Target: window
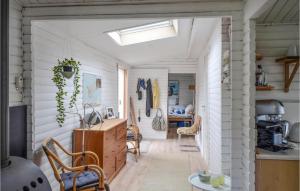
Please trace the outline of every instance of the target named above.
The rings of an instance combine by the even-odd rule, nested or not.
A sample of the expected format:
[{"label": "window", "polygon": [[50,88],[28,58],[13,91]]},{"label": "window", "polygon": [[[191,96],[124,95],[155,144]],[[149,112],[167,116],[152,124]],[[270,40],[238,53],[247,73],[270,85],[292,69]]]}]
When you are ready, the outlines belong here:
[{"label": "window", "polygon": [[128,90],[127,83],[128,85],[127,78],[127,70],[121,69],[123,68],[118,67],[118,106],[119,118],[122,119],[127,119],[127,100]]},{"label": "window", "polygon": [[144,25],[130,28],[124,29],[108,32],[107,33],[115,42],[121,46],[124,46],[134,44],[151,41],[161,39],[173,37],[177,36],[178,32],[178,20],[167,20],[169,21],[165,21]]}]

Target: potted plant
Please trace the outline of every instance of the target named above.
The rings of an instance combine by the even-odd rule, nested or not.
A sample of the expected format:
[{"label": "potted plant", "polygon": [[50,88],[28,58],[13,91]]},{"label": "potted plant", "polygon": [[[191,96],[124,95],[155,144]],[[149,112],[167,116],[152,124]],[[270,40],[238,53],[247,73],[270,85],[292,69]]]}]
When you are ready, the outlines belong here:
[{"label": "potted plant", "polygon": [[74,68],[70,65],[65,65],[64,67],[63,65],[63,69],[62,74],[65,78],[70,79],[72,77],[75,72],[73,69]]},{"label": "potted plant", "polygon": [[80,92],[79,87],[80,89],[79,81],[80,77],[79,70],[80,62],[76,61],[72,58],[68,59],[66,58],[62,61],[58,60],[58,64],[52,68],[53,74],[52,82],[53,81],[54,82],[58,89],[57,94],[56,92],[57,110],[58,114],[56,115],[56,119],[60,127],[63,125],[65,118],[65,114],[64,99],[66,95],[67,97],[67,91],[63,90],[66,85],[66,79],[70,79],[75,74],[73,78],[73,85],[74,87],[69,104],[69,108],[73,108],[76,102],[77,98],[77,97]]}]

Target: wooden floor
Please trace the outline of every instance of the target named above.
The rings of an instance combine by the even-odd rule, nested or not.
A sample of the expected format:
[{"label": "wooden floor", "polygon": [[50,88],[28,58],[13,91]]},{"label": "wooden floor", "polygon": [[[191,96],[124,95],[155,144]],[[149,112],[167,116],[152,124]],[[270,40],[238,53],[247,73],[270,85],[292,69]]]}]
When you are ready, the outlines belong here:
[{"label": "wooden floor", "polygon": [[[200,169],[206,169],[206,166],[203,161],[200,154],[194,146],[196,145],[194,137],[183,137],[180,142],[177,140],[176,129],[171,129],[168,135],[168,140],[144,140],[149,143],[148,152],[143,152],[139,158],[138,157],[138,162],[135,162],[134,157],[130,154],[128,154],[127,164],[121,171],[115,179],[110,183],[111,191],[144,191],[141,188],[143,181],[144,176],[147,172],[147,166],[149,166],[149,160],[147,160],[147,156],[148,156],[166,153],[188,155],[188,159],[190,174]],[[197,191],[199,190],[191,187],[189,191]],[[187,177],[180,177],[183,178],[189,178]],[[159,174],[156,175],[159,176]]]}]

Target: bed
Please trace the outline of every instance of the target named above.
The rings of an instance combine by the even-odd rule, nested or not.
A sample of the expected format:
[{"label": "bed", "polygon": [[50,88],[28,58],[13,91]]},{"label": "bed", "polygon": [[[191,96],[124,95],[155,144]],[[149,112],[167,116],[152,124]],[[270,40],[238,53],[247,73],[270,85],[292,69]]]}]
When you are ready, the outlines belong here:
[{"label": "bed", "polygon": [[[193,119],[193,111],[188,111],[187,107],[181,106],[171,106],[169,107],[168,116],[168,122],[170,123],[174,123],[176,122],[178,124],[177,122],[184,122],[182,123],[188,122],[191,126]],[[194,108],[190,109],[193,110],[193,109]]]}]

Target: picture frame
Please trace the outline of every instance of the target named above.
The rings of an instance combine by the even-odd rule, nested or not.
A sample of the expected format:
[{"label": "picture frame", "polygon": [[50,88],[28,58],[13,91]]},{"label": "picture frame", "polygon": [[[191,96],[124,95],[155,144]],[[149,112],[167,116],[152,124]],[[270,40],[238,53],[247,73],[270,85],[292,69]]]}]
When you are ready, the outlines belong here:
[{"label": "picture frame", "polygon": [[168,87],[169,91],[168,89],[168,95],[171,96],[175,95],[178,96],[179,94],[179,81],[177,80],[170,80],[168,84],[169,88]]},{"label": "picture frame", "polygon": [[106,107],[106,111],[107,119],[115,119],[116,118],[115,113],[113,107]]},{"label": "picture frame", "polygon": [[101,76],[89,73],[83,73],[82,82],[82,94],[83,104],[91,104],[95,106],[97,106],[101,104],[102,94],[102,83]]}]

